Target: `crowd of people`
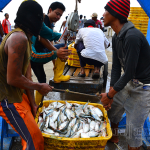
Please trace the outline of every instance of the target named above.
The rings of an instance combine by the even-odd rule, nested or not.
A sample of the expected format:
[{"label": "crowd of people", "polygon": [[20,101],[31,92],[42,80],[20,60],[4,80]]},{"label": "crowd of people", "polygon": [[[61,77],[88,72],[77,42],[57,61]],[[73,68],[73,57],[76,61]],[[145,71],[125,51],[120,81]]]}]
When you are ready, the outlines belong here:
[{"label": "crowd of people", "polygon": [[[6,36],[1,40],[0,49],[0,116],[4,118],[22,138],[22,142],[23,150],[44,150],[44,140],[40,131],[34,119],[36,115],[39,101],[35,101],[34,94],[34,90],[43,96],[54,89],[46,82],[46,77],[43,64],[53,60],[54,68],[54,82],[59,83],[62,81],[68,81],[71,76],[64,76],[62,73],[70,51],[64,43],[54,44],[61,36],[61,34],[53,31],[53,24],[57,22],[61,17],[66,9],[63,3],[57,2],[50,4],[47,15],[43,13],[42,6],[35,1],[27,0],[22,2],[17,12],[15,21],[15,29],[11,31],[11,25],[9,21],[9,14],[5,14],[5,18],[0,26],[0,33],[1,37]],[[104,30],[104,26],[111,26],[115,33],[112,39],[112,44],[113,58],[111,76],[110,88],[108,93],[102,93],[100,99],[104,107],[108,112],[108,116],[110,120],[113,133],[113,136],[110,141],[114,143],[118,143],[118,125],[124,112],[126,112],[127,117],[126,130],[126,136],[128,144],[128,150],[139,150],[142,144],[142,130],[144,122],[148,115],[150,110],[150,47],[144,35],[139,30],[135,28],[133,24],[127,20],[130,9],[130,0],[119,1],[117,0],[110,0],[105,7],[105,11],[101,20],[101,21],[97,19],[98,15],[95,13],[92,14],[91,19],[87,19],[81,15],[79,17],[79,27],[76,34],[75,45],[80,61],[81,66],[80,77],[85,77],[84,66],[87,64],[94,65],[94,69],[93,78],[99,78],[99,69],[108,61],[105,50],[110,44],[103,32]],[[31,76],[31,67],[38,79],[38,83],[33,82]],[[67,26],[67,16],[60,29],[63,27]],[[121,69],[125,70],[121,76]],[[65,40],[68,38],[65,35]]]}]

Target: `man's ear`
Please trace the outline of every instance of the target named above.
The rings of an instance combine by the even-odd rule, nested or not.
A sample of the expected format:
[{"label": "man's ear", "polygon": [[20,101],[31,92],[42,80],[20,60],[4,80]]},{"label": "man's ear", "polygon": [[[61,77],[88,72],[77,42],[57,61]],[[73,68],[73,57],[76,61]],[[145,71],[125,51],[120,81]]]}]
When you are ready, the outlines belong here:
[{"label": "man's ear", "polygon": [[52,11],[51,7],[49,10],[49,13],[53,12]]}]

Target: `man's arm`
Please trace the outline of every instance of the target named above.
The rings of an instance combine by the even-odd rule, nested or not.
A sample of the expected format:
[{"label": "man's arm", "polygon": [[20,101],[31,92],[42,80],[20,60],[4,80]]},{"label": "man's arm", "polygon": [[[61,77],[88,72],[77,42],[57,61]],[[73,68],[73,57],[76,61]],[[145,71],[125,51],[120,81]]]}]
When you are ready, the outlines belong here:
[{"label": "man's arm", "polygon": [[7,71],[7,83],[12,86],[17,87],[21,89],[30,90],[35,90],[39,91],[42,95],[46,95],[48,92],[52,90],[52,89],[49,85],[44,83],[40,84],[41,83],[35,83],[25,77],[22,73],[24,58],[25,51],[27,50],[27,42],[28,40],[26,36],[23,32],[17,32],[15,33],[14,33],[10,36],[5,45],[5,51],[8,56]]},{"label": "man's arm", "polygon": [[32,39],[33,44],[32,45],[32,49],[31,60],[35,62],[47,63],[48,62],[57,58],[58,56],[61,59],[66,59],[69,54],[70,54],[69,50],[66,49],[66,47],[59,48],[57,51],[57,48],[52,45],[50,41],[41,37],[40,36],[40,41],[45,47],[51,51],[52,52],[42,53],[38,53],[35,48],[34,45],[35,47],[35,41],[33,37],[32,36],[33,41]]},{"label": "man's arm", "polygon": [[53,30],[49,28],[44,24],[46,23],[43,23],[42,28],[40,32],[40,36],[44,38],[49,40],[50,41],[54,41],[52,40],[56,41],[54,40],[60,40],[58,39],[62,36],[61,35],[60,33],[53,32]]},{"label": "man's arm", "polygon": [[[36,117],[36,114],[38,106],[36,105],[34,95],[34,90],[26,90],[26,92],[28,99],[29,99],[32,112],[33,116]],[[32,81],[31,74],[31,64],[29,64],[25,77],[31,81]]]},{"label": "man's arm", "polygon": [[122,90],[131,79],[133,79],[136,71],[137,66],[140,53],[140,48],[142,44],[141,42],[142,42],[139,37],[133,36],[129,36],[125,41],[124,48],[126,52],[126,55],[124,59],[126,60],[124,60],[125,62],[124,73],[114,85],[114,87],[113,85],[114,90],[118,91]]}]

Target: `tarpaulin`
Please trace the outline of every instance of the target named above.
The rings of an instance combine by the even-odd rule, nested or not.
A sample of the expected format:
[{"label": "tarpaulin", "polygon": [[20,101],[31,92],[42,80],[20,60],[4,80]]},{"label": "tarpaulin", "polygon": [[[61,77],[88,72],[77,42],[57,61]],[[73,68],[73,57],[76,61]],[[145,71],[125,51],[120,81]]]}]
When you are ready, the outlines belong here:
[{"label": "tarpaulin", "polygon": [[0,0],[0,11],[2,11],[11,0]]}]

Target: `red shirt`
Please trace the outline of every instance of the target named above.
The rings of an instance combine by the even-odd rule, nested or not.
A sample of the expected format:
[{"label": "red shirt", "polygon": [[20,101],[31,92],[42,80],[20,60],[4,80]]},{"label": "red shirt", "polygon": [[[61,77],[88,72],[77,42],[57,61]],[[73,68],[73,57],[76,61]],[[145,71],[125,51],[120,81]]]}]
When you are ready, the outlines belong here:
[{"label": "red shirt", "polygon": [[9,21],[10,20],[4,19],[2,23],[2,25],[4,33],[8,34],[11,30],[11,25]]},{"label": "red shirt", "polygon": [[100,27],[99,25],[98,27],[99,23],[102,27],[102,22],[99,20],[98,19],[95,23],[97,28],[101,28]]}]

